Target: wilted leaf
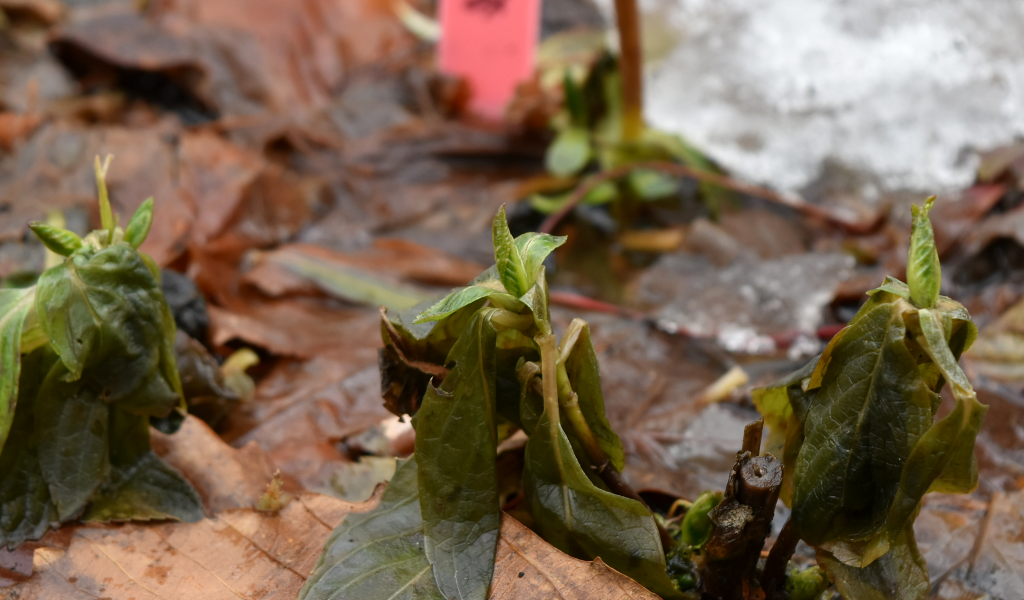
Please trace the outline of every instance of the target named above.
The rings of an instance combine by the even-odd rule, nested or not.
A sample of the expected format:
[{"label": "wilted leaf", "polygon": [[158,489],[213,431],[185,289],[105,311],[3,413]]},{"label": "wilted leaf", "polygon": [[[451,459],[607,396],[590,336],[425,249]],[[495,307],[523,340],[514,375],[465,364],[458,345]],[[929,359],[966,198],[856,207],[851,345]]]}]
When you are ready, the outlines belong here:
[{"label": "wilted leaf", "polygon": [[819,564],[834,582],[845,600],[922,600],[927,597],[930,589],[927,566],[920,554],[913,536],[913,529],[909,527],[896,540],[889,552],[865,568],[850,566],[827,552],[819,549],[817,553],[817,559]]},{"label": "wilted leaf", "polygon": [[564,177],[574,175],[586,166],[592,155],[592,149],[589,132],[581,127],[571,127],[561,131],[549,147],[546,154],[545,163],[548,171],[555,175]]},{"label": "wilted leaf", "polygon": [[495,358],[496,331],[490,320],[493,309],[484,309],[476,313],[449,354],[447,364],[451,365],[451,371],[439,388],[429,386],[417,416],[416,456],[419,467],[419,485],[426,540],[426,551],[440,589],[445,597],[472,600],[486,597],[493,570],[500,515],[495,457],[497,448]]},{"label": "wilted leaf", "polygon": [[641,503],[597,488],[583,471],[561,426],[552,423],[546,411],[542,415],[527,444],[523,479],[527,505],[539,531],[548,542],[569,555],[587,559],[598,558],[666,598],[681,596],[666,576],[666,562],[654,517]]},{"label": "wilted leaf", "polygon": [[35,288],[0,290],[0,375],[0,448],[2,452],[16,409],[19,390],[19,381],[21,370],[21,353],[22,333],[26,317],[34,305],[35,295]]},{"label": "wilted leaf", "polygon": [[150,431],[148,419],[115,408],[111,412],[110,437],[111,478],[92,499],[83,520],[104,522],[108,521],[166,519],[194,522],[204,518],[203,506],[196,491],[178,472],[171,468],[150,449]]},{"label": "wilted leaf", "polygon": [[44,478],[48,484],[61,522],[78,515],[95,492],[107,479],[110,469],[108,449],[110,405],[102,400],[90,386],[86,386],[81,380],[72,382],[65,381],[68,371],[63,362],[57,362],[50,370],[32,407],[35,417],[35,430],[38,441],[39,463]]},{"label": "wilted leaf", "polygon": [[876,295],[853,320],[831,352],[831,368],[825,369],[822,384],[804,422],[804,441],[799,453],[794,474],[793,520],[802,538],[815,545],[839,537],[858,538],[872,534],[883,525],[899,484],[902,469],[917,440],[931,425],[934,394],[918,374],[916,361],[903,343],[906,333],[902,307],[911,308],[901,299],[891,303],[882,303]]},{"label": "wilted leaf", "polygon": [[174,323],[158,282],[134,248],[123,241],[91,254],[76,254],[40,277],[36,297],[36,307],[42,327],[67,368],[71,381],[81,377],[84,369],[89,366],[89,380],[102,391],[105,402],[115,404],[136,414],[158,417],[166,416],[181,400],[180,389],[173,351]]},{"label": "wilted leaf", "polygon": [[187,404],[189,413],[197,416],[215,428],[239,401],[239,395],[227,386],[219,364],[204,346],[179,329],[175,339],[175,354],[184,396]]},{"label": "wilted leaf", "polygon": [[[344,597],[413,599],[424,598],[441,598],[422,550],[423,538],[414,458],[403,464],[381,498],[381,504],[367,513],[350,513],[328,540],[324,552],[300,596],[301,600]],[[656,596],[632,580],[605,565],[602,561],[584,562],[563,554],[507,514],[503,514],[489,599],[494,600],[538,600],[556,597],[572,600],[587,600],[595,598],[627,598],[633,600],[656,600]],[[403,557],[405,562],[395,565]],[[396,568],[380,568],[392,565]]]},{"label": "wilted leaf", "polygon": [[18,408],[15,413],[8,438],[9,442],[0,454],[0,547],[6,545],[14,547],[27,540],[39,539],[47,530],[51,523],[58,521],[57,510],[51,498],[49,487],[41,471],[37,449],[39,440],[35,432],[34,421],[34,403],[43,380],[57,359],[54,353],[44,348],[36,351],[24,358],[21,373]]},{"label": "wilted leaf", "polygon": [[795,468],[798,454],[803,443],[803,425],[810,403],[817,391],[804,392],[803,383],[808,382],[820,361],[820,355],[808,362],[805,366],[770,386],[753,390],[752,399],[755,406],[765,420],[765,425],[769,427],[769,435],[765,444],[764,452],[775,456],[782,457],[784,472],[780,498],[787,506],[791,505],[793,489],[793,472]]},{"label": "wilted leaf", "polygon": [[349,515],[328,539],[315,568],[299,595],[299,600],[328,600],[341,597],[361,598],[367,600],[410,599],[432,599],[441,600],[445,597],[439,591],[426,553],[417,482],[418,474],[415,457],[399,465],[378,506],[366,513]]}]

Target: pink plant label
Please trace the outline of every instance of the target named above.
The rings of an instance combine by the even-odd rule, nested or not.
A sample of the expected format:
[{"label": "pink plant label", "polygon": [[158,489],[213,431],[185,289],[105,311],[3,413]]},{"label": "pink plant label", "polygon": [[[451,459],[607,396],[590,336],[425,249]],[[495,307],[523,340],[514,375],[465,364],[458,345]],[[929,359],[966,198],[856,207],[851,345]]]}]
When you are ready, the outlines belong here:
[{"label": "pink plant label", "polygon": [[442,34],[439,46],[439,60],[441,71],[465,78],[471,90],[470,110],[483,116],[494,118],[502,117],[506,107],[514,95],[517,85],[529,79],[533,73],[540,18],[540,0],[440,0],[440,17]]}]

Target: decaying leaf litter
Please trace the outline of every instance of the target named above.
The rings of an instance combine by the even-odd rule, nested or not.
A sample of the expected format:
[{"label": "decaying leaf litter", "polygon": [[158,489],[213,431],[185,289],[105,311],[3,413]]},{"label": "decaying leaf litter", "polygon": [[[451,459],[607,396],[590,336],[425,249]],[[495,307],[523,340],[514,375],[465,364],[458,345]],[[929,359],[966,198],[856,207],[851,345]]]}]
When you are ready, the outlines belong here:
[{"label": "decaying leaf litter", "polygon": [[[107,177],[114,209],[127,218],[151,195],[156,216],[142,251],[188,279],[161,278],[176,323],[215,355],[194,360],[209,380],[189,399],[208,398],[219,437],[191,416],[175,435],[152,434],[152,448],[189,481],[209,518],[194,524],[74,525],[0,555],[5,594],[37,598],[145,594],[161,598],[188,581],[195,597],[294,597],[312,569],[328,534],[348,510],[368,514],[381,496],[355,506],[308,493],[349,494],[376,456],[407,456],[415,443],[408,427],[383,407],[376,351],[381,347],[379,305],[395,313],[463,285],[493,262],[490,223],[505,203],[514,234],[539,229],[543,216],[516,202],[553,190],[544,180],[546,133],[523,118],[506,132],[458,118],[445,86],[429,69],[430,48],[407,33],[384,2],[320,2],[284,9],[274,3],[151,3],[142,14],[133,3],[0,2],[6,16],[0,84],[0,195],[6,207],[0,247],[0,272],[9,288],[46,266],[45,250],[25,228],[30,219],[54,223],[54,209],[81,236],[103,224],[96,207],[92,163],[96,155],[116,155]],[[816,355],[888,274],[904,279],[913,197],[893,196],[871,206],[823,192],[807,197],[822,210],[808,212],[737,192],[713,214],[695,198],[695,183],[684,179],[681,188],[625,217],[584,201],[556,231],[569,239],[546,263],[553,330],[561,335],[578,315],[589,321],[608,421],[621,440],[625,477],[652,508],[668,513],[674,501],[725,488],[746,424],[757,419],[748,390],[775,381]],[[1018,529],[1024,500],[1017,303],[1020,297],[1019,147],[993,152],[982,164],[976,186],[937,202],[931,213],[944,266],[943,292],[965,305],[982,332],[962,363],[989,413],[977,441],[979,488],[971,496],[928,495],[914,528],[931,580],[930,594],[939,598],[1019,598],[1024,557]],[[500,517],[491,596],[527,597],[577,593],[584,582],[614,597],[650,594],[600,563],[581,562],[559,553],[508,516]],[[278,468],[292,501],[274,514],[253,510]],[[241,360],[256,388],[225,384]],[[504,470],[523,453],[522,441],[510,440]],[[246,573],[243,547],[267,560]],[[798,546],[795,562],[811,565],[812,551]],[[856,218],[830,219],[828,210],[852,211]],[[780,507],[771,541],[788,516]],[[204,553],[221,561],[200,571]],[[253,349],[261,362],[253,367],[243,349]],[[319,533],[296,539],[295,529]],[[501,493],[514,502],[516,486]]]}]

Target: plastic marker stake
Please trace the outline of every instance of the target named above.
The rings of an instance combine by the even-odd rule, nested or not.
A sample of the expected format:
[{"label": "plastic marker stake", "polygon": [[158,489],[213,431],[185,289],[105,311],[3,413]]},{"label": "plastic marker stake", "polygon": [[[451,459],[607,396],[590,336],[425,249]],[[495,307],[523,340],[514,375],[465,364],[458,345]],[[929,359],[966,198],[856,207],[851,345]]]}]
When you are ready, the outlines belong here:
[{"label": "plastic marker stake", "polygon": [[539,30],[540,0],[440,0],[441,39],[439,45],[439,63],[442,71],[465,78],[471,90],[470,110],[486,117],[501,118],[518,85],[532,76]]}]

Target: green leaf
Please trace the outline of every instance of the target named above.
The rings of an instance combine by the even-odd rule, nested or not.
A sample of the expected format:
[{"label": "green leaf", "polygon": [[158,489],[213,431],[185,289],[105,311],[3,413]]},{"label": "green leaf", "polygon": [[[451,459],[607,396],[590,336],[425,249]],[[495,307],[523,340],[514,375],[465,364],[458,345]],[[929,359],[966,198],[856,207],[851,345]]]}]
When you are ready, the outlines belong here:
[{"label": "green leaf", "polygon": [[4,448],[6,439],[13,420],[17,404],[21,366],[21,350],[23,329],[27,315],[34,305],[35,288],[0,290],[0,375],[0,429],[0,452]]},{"label": "green leaf", "polygon": [[67,230],[52,226],[44,222],[34,221],[29,223],[29,227],[41,242],[51,251],[61,256],[68,256],[83,246],[83,240],[76,234]]},{"label": "green leaf", "polygon": [[489,320],[494,309],[483,309],[477,313],[449,353],[447,363],[453,366],[439,389],[428,385],[422,406],[416,416],[416,455],[419,466],[418,479],[427,553],[439,588],[446,598],[457,598],[469,600],[486,598],[493,571],[499,531],[500,514],[496,454],[496,330]]},{"label": "green leaf", "polygon": [[677,178],[649,169],[634,169],[627,175],[627,182],[633,194],[643,200],[658,200],[678,193],[680,184]]},{"label": "green leaf", "polygon": [[557,248],[563,245],[568,238],[564,236],[555,236],[533,232],[518,236],[515,240],[515,246],[524,263],[526,275],[531,284],[536,281],[540,270],[547,256]]},{"label": "green leaf", "polygon": [[591,482],[576,459],[569,441],[560,425],[552,424],[546,411],[527,442],[523,480],[527,504],[539,533],[559,550],[581,559],[590,560],[600,557],[602,561],[665,598],[682,597],[666,575],[666,562],[654,517],[641,503],[600,489]]},{"label": "green leaf", "polygon": [[701,548],[710,537],[713,525],[709,516],[709,512],[721,503],[724,496],[721,491],[705,491],[693,503],[687,511],[680,525],[680,542],[690,547]]},{"label": "green leaf", "polygon": [[[659,147],[673,158],[694,169],[710,173],[718,173],[722,172],[704,154],[680,136],[663,132],[649,127],[644,133],[644,141],[652,145]],[[721,206],[731,198],[732,194],[729,190],[713,183],[703,182],[698,187],[712,216],[716,216],[721,211]]]},{"label": "green leaf", "polygon": [[405,461],[401,461],[378,506],[368,513],[350,513],[328,539],[315,568],[299,594],[299,600],[331,600],[343,598],[358,598],[362,600],[440,600],[444,598],[438,589],[424,549],[425,542],[418,493],[418,473],[416,460],[414,456]]},{"label": "green leaf", "polygon": [[441,320],[461,309],[483,298],[496,298],[501,297],[506,302],[517,302],[515,297],[482,285],[471,285],[467,287],[457,289],[417,316],[413,323],[418,324]]},{"label": "green leaf", "polygon": [[502,205],[494,219],[492,226],[492,238],[494,247],[496,268],[500,281],[508,293],[517,298],[527,291],[531,287],[533,282],[529,280],[525,265],[508,227],[504,205]]},{"label": "green leaf", "polygon": [[189,522],[197,522],[205,517],[201,500],[194,488],[177,471],[170,467],[150,449],[149,422],[147,418],[134,415],[118,409],[111,409],[110,447],[111,476],[109,481],[94,497],[84,517],[84,521],[99,522],[134,520],[158,520],[171,519]]},{"label": "green leaf", "polygon": [[141,204],[132,217],[124,233],[124,237],[125,241],[135,248],[139,248],[148,236],[153,220],[153,210],[154,200],[151,196]]},{"label": "green leaf", "polygon": [[0,453],[0,547],[5,545],[12,548],[28,540],[36,540],[42,537],[53,523],[58,522],[57,510],[51,498],[49,488],[40,468],[34,424],[34,402],[45,376],[57,359],[56,355],[47,347],[26,356],[23,360],[19,393],[19,399],[6,446]]},{"label": "green leaf", "polygon": [[898,296],[909,301],[911,298],[910,288],[906,284],[895,278],[887,275],[884,280],[881,286],[866,293],[871,297],[880,292],[887,292]]},{"label": "green leaf", "polygon": [[535,325],[542,333],[550,333],[549,291],[547,285],[545,273],[545,269],[542,265],[538,274],[537,281],[520,299],[530,310],[533,316]]},{"label": "green leaf", "polygon": [[40,469],[36,445],[30,432],[12,430],[9,438],[11,445],[0,454],[0,547],[7,545],[11,550],[25,541],[40,539],[54,522],[58,521],[57,511],[51,499],[49,489]]},{"label": "green leaf", "polygon": [[598,360],[591,337],[589,325],[584,323],[578,339],[565,363],[566,371],[573,390],[577,393],[580,408],[593,434],[616,470],[621,472],[624,466],[624,452],[621,441],[608,422],[605,411]]},{"label": "green leaf", "polygon": [[592,158],[592,148],[589,131],[582,127],[573,126],[559,132],[554,140],[547,150],[545,160],[547,170],[554,175],[561,177],[566,177],[574,175],[582,170]]},{"label": "green leaf", "polygon": [[793,477],[799,451],[803,443],[803,421],[817,391],[804,391],[821,358],[820,356],[811,360],[803,367],[770,386],[753,390],[752,395],[753,403],[764,419],[769,432],[764,452],[783,458],[783,482],[779,497],[787,506],[791,506],[793,487]]},{"label": "green leaf", "polygon": [[971,385],[957,363],[944,334],[945,328],[939,313],[929,310],[920,310],[918,314],[921,333],[920,344],[951,386],[956,404],[950,413],[931,427],[921,438],[908,460],[898,494],[889,519],[889,530],[900,530],[912,517],[923,495],[931,490],[949,493],[971,493],[978,485],[978,466],[974,451],[975,440],[989,407],[980,403]]},{"label": "green leaf", "polygon": [[65,521],[78,515],[98,488],[106,481],[110,471],[108,452],[110,406],[99,398],[91,386],[84,385],[83,381],[66,381],[67,367],[59,361],[50,369],[34,403],[35,429],[41,471],[56,505],[59,519]]},{"label": "green leaf", "polygon": [[941,285],[941,267],[928,214],[936,198],[933,196],[927,199],[923,207],[912,206],[913,221],[910,248],[908,256],[907,279],[913,302],[919,308],[935,308]]},{"label": "green leaf", "polygon": [[159,285],[137,251],[127,243],[120,242],[91,254],[77,253],[63,264],[44,273],[37,286],[36,309],[40,325],[68,369],[67,380],[78,380],[88,367],[90,383],[106,401],[138,415],[163,417],[182,402],[173,348],[175,325]]},{"label": "green leaf", "polygon": [[860,568],[848,565],[828,552],[819,548],[816,554],[817,561],[836,585],[845,600],[922,600],[929,595],[929,581],[926,563],[920,554],[913,536],[913,529],[909,526],[899,536],[889,552],[866,567]]},{"label": "green leaf", "polygon": [[581,90],[572,76],[569,69],[566,69],[563,79],[563,90],[565,99],[565,103],[571,118],[571,123],[576,126],[585,127],[589,121],[588,117],[586,103]]},{"label": "green leaf", "polygon": [[798,455],[794,474],[793,521],[799,533],[808,543],[817,544],[840,537],[859,539],[877,532],[884,523],[898,488],[903,466],[920,436],[931,426],[934,394],[920,377],[915,360],[903,342],[906,332],[902,313],[911,306],[902,300],[888,304],[876,304],[853,320],[831,352],[831,360],[804,424],[804,441]]},{"label": "green leaf", "polygon": [[[616,200],[621,196],[618,185],[613,181],[603,181],[586,193],[581,201],[581,204],[590,205],[600,205],[607,204]],[[562,209],[572,196],[574,192],[570,191],[550,196],[539,194],[532,194],[529,198],[530,205],[535,210],[543,214],[552,214]]]}]

